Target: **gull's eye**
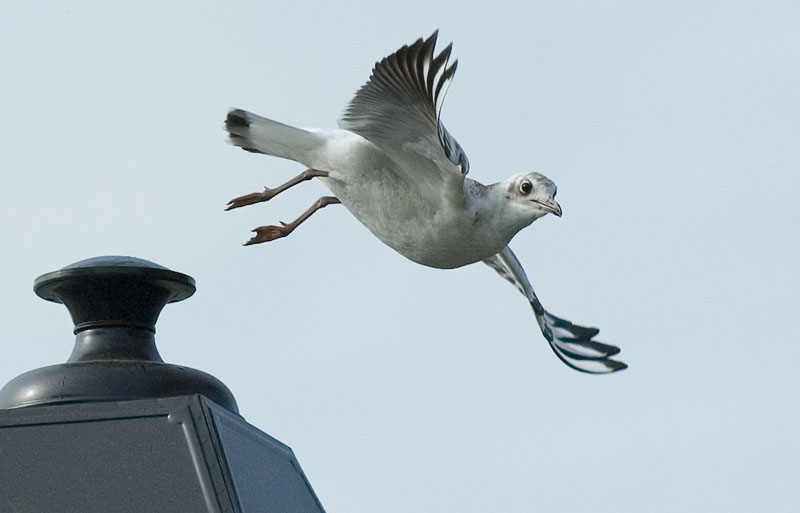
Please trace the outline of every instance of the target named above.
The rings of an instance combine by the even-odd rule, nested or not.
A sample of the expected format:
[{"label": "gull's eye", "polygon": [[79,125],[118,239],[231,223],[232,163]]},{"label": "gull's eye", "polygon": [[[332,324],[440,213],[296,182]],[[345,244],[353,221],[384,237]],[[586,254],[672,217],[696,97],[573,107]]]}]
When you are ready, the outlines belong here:
[{"label": "gull's eye", "polygon": [[524,180],[519,184],[519,189],[521,193],[526,195],[530,193],[531,192],[533,188],[532,183],[528,180]]}]

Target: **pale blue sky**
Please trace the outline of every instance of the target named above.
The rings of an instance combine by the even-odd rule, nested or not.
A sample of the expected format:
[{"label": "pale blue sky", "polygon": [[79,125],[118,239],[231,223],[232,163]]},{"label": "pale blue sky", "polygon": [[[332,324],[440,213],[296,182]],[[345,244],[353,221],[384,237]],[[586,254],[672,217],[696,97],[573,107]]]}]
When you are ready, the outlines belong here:
[{"label": "pale blue sky", "polygon": [[[159,349],[166,360],[211,372],[231,387],[246,419],[292,447],[328,512],[563,512],[794,511],[799,503],[800,337],[797,330],[800,239],[800,8],[796,2],[435,2],[315,2],[138,2],[110,8],[106,3],[4,3],[0,8],[0,155],[5,181],[0,193],[0,236],[4,244],[0,322],[4,330],[0,383],[32,368],[65,361],[72,347],[67,310],[34,297],[31,287],[34,277],[84,258],[108,254],[136,255],[191,275],[199,282],[196,297],[166,309],[159,324]],[[545,345],[525,299],[483,265],[446,272],[419,267],[382,245],[341,208],[328,207],[287,239],[247,249],[241,246],[255,226],[291,219],[326,191],[320,184],[305,184],[267,204],[227,213],[222,209],[230,198],[287,180],[302,166],[240,151],[224,143],[223,120],[228,107],[240,107],[299,126],[332,127],[351,94],[367,79],[373,62],[439,27],[441,43],[452,41],[460,65],[443,110],[444,121],[470,156],[472,177],[488,184],[522,171],[541,171],[557,183],[564,217],[541,219],[511,242],[546,307],[557,315],[601,328],[601,340],[619,345],[630,370],[610,376],[583,376],[562,365]]]}]

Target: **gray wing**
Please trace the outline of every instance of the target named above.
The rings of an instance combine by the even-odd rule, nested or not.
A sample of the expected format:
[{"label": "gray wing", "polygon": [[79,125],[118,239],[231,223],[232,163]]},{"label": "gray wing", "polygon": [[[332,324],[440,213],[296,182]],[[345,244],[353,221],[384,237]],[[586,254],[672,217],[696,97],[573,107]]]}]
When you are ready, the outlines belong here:
[{"label": "gray wing", "polygon": [[419,39],[410,46],[404,46],[375,65],[370,78],[357,92],[339,119],[339,127],[356,133],[369,140],[394,160],[410,180],[427,182],[433,187],[441,187],[443,182],[461,184],[469,168],[468,159],[461,147],[445,128],[440,119],[442,103],[457,66],[457,61],[448,67],[452,43],[434,58],[434,50],[438,31],[425,40]]},{"label": "gray wing", "polygon": [[557,317],[547,312],[540,303],[529,282],[524,270],[511,249],[507,246],[504,250],[483,261],[516,287],[527,298],[534,312],[542,333],[559,359],[571,368],[583,372],[597,374],[614,372],[627,368],[626,364],[609,358],[620,352],[620,348],[591,340],[600,332],[597,328],[589,328],[575,325],[569,321]]}]

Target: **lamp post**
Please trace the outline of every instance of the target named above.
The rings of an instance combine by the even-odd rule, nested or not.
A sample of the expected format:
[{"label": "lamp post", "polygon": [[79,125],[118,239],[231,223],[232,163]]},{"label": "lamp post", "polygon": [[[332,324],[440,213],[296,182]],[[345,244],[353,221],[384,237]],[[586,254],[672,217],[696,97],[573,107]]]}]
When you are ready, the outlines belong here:
[{"label": "lamp post", "polygon": [[324,511],[290,448],[252,426],[240,416],[234,396],[222,382],[204,372],[163,362],[155,346],[155,323],[164,305],[188,298],[196,291],[193,278],[142,259],[126,257],[101,257],[84,260],[35,279],[36,295],[66,305],[74,322],[75,344],[68,362],[32,370],[13,379],[0,390],[0,512],[45,512],[56,511],[109,512],[314,512]]}]

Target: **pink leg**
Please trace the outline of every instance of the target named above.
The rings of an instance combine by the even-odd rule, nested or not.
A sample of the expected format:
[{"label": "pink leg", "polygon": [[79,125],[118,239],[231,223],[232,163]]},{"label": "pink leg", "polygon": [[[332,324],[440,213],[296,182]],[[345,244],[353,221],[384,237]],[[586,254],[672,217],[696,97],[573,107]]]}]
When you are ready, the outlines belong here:
[{"label": "pink leg", "polygon": [[309,208],[296,219],[288,224],[281,222],[281,226],[271,225],[258,227],[252,231],[257,234],[243,244],[246,246],[265,242],[277,239],[288,235],[298,226],[311,216],[316,211],[328,205],[341,203],[338,198],[331,196],[325,196],[320,198]]},{"label": "pink leg", "polygon": [[235,198],[229,202],[225,210],[229,210],[269,200],[281,192],[285,191],[293,186],[316,177],[327,177],[329,172],[312,169],[307,169],[302,173],[283,184],[273,189],[265,187],[264,191],[245,195]]}]

